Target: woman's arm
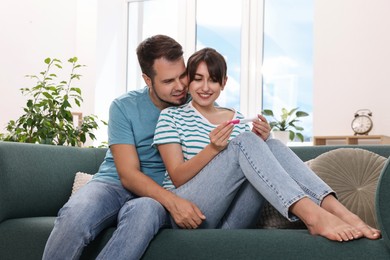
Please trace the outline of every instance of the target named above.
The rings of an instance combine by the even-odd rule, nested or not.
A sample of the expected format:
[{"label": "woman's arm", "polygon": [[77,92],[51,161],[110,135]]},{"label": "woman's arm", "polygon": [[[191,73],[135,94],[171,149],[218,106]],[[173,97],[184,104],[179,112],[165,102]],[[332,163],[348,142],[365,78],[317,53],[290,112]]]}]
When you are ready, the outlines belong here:
[{"label": "woman's arm", "polygon": [[227,122],[225,122],[217,127],[209,133],[210,142],[203,150],[189,160],[185,162],[184,161],[182,150],[180,144],[176,143],[158,144],[158,149],[169,174],[172,181],[175,186],[178,187],[182,185],[191,179],[205,166],[221,151],[228,145],[228,141],[233,129],[233,125]]}]

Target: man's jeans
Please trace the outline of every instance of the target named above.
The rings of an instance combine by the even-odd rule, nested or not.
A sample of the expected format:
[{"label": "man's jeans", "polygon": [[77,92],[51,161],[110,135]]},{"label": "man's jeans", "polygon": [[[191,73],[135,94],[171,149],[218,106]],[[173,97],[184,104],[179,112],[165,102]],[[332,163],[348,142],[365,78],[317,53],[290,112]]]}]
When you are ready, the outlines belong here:
[{"label": "man's jeans", "polygon": [[[287,147],[277,140],[270,139],[265,142],[252,133],[248,132],[240,135],[231,141],[228,147],[218,155],[193,178],[189,182],[172,191],[180,196],[189,200],[196,204],[207,218],[199,228],[247,228],[252,227],[256,221],[264,202],[263,197],[288,219],[293,220],[297,218],[289,214],[288,210],[291,205],[303,197],[309,197],[319,205],[325,196],[332,192],[331,188],[320,179]],[[139,259],[146,249],[151,240],[160,228],[170,226],[177,228],[164,208],[155,200],[148,198],[137,198],[121,186],[97,181],[92,181],[76,193],[60,211],[45,249],[44,259],[77,259],[86,245],[91,241],[105,228],[117,224],[117,228],[112,237],[100,254],[98,258],[103,259]]]}]

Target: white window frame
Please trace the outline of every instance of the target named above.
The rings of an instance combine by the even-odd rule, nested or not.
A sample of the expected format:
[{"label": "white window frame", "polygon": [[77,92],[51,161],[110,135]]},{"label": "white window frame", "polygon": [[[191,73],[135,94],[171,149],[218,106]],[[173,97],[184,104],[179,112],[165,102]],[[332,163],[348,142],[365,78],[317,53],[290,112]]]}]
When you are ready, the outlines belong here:
[{"label": "white window frame", "polygon": [[[264,0],[242,0],[242,10],[241,47],[241,62],[240,97],[240,111],[245,115],[255,115],[261,113],[262,103],[262,77],[263,45],[263,26]],[[179,15],[178,39],[175,39],[183,46],[185,61],[196,49],[196,0],[182,0],[178,2],[179,6],[179,10],[184,10]],[[138,34],[131,36],[132,41],[141,42],[142,28],[142,21],[137,21]],[[135,53],[127,53],[127,69],[130,60],[136,60]],[[130,73],[135,75],[126,75],[126,79],[130,76],[141,75],[140,69],[137,67]],[[127,3],[138,2],[152,1],[154,0],[126,0]],[[142,17],[143,13],[141,7],[138,16]],[[127,34],[127,46],[130,39]],[[132,90],[128,87],[135,87],[133,86],[127,86],[127,90]],[[127,73],[128,74],[130,70],[126,69]]]}]

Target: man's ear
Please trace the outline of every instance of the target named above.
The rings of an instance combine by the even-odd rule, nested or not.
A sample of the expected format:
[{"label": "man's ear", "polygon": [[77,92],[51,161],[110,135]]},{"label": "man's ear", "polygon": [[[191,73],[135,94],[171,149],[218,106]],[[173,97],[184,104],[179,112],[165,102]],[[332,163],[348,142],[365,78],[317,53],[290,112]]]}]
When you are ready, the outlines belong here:
[{"label": "man's ear", "polygon": [[152,86],[152,81],[150,77],[143,73],[142,76],[144,80],[144,81],[148,87]]},{"label": "man's ear", "polygon": [[221,90],[224,90],[226,84],[228,79],[228,77],[227,75],[223,81],[223,85],[221,86]]}]

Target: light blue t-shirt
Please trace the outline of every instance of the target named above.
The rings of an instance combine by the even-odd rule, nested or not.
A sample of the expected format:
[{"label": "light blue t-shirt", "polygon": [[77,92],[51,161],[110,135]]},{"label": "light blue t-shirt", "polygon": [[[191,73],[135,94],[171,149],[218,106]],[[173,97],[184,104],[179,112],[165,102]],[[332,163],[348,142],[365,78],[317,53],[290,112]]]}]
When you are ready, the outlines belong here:
[{"label": "light blue t-shirt", "polygon": [[[108,128],[108,141],[109,145],[118,144],[128,144],[135,145],[139,158],[141,171],[161,185],[165,174],[165,167],[157,150],[152,145],[154,133],[158,118],[161,111],[152,103],[148,91],[148,87],[139,90],[131,91],[114,100],[110,106]],[[111,151],[108,149],[106,156],[98,171],[94,176],[94,179],[115,182],[120,182],[118,174]]]}]

